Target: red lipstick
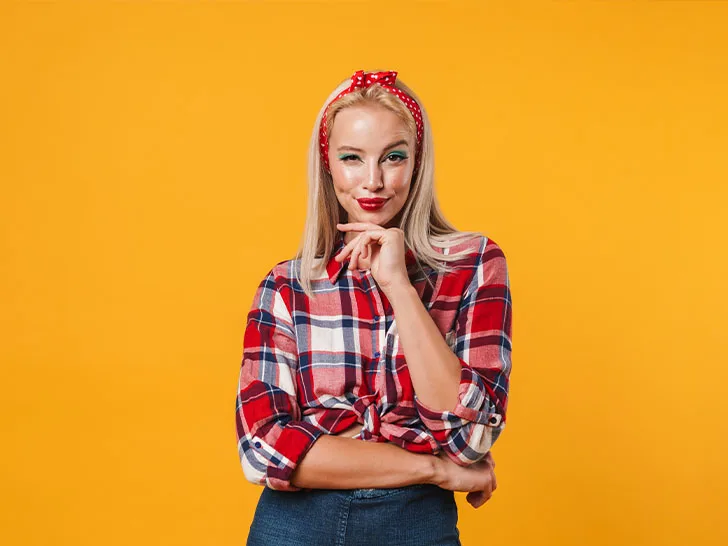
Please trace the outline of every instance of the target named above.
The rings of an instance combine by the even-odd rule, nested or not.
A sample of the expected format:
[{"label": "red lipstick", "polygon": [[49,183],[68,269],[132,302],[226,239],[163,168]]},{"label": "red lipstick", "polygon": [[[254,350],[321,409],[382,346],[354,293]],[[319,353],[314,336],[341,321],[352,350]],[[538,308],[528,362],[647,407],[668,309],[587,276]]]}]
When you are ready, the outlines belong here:
[{"label": "red lipstick", "polygon": [[369,211],[374,211],[380,209],[388,199],[380,198],[361,198],[357,200],[362,209]]}]

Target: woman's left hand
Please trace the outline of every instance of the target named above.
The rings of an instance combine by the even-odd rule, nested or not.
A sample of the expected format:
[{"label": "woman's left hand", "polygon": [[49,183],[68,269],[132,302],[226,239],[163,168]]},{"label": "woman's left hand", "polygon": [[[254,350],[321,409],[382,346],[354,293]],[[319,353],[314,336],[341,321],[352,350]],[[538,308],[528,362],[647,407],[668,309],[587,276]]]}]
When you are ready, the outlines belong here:
[{"label": "woman's left hand", "polygon": [[351,254],[349,269],[364,269],[369,268],[376,282],[384,292],[401,283],[410,283],[406,267],[405,254],[404,232],[399,228],[384,228],[376,224],[363,222],[354,222],[343,224],[337,224],[337,228],[341,231],[359,232],[357,236],[349,242],[337,256],[336,260],[342,262]]}]

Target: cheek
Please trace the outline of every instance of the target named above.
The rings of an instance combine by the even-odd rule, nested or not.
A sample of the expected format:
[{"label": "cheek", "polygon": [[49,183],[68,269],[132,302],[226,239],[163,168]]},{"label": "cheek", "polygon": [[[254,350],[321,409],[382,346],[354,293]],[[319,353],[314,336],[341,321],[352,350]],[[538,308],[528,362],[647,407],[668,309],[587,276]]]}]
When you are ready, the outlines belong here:
[{"label": "cheek", "polygon": [[387,180],[387,185],[399,195],[404,197],[408,191],[410,172],[402,169],[389,173]]},{"label": "cheek", "polygon": [[337,192],[347,192],[358,185],[360,176],[355,169],[345,168],[338,167],[340,168],[332,169],[331,173],[334,187]]}]

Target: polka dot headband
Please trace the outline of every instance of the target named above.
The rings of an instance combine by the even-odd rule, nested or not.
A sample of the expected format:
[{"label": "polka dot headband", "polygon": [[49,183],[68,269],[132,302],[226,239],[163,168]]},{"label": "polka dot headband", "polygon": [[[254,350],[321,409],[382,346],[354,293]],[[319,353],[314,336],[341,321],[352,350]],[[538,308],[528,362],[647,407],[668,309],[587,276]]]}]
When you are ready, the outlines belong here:
[{"label": "polka dot headband", "polygon": [[320,130],[320,152],[326,171],[330,172],[328,157],[328,138],[326,130],[327,113],[330,105],[348,93],[377,84],[387,91],[397,96],[407,107],[413,115],[416,125],[415,173],[419,165],[423,133],[423,124],[421,110],[416,101],[401,89],[395,87],[397,71],[365,72],[359,69],[351,78],[351,85],[336,96],[327,106],[321,121]]}]

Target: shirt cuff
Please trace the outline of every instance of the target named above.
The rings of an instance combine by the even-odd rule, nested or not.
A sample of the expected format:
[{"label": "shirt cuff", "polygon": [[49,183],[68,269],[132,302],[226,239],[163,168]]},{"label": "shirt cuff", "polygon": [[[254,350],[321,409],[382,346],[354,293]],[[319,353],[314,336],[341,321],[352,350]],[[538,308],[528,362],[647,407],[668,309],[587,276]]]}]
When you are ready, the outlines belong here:
[{"label": "shirt cuff", "polygon": [[433,409],[420,401],[415,392],[414,399],[415,406],[424,424],[431,430],[442,430],[460,427],[470,422],[480,423],[492,427],[498,427],[503,422],[503,416],[498,412],[489,395],[488,390],[482,378],[464,360],[460,359],[461,365],[461,373],[458,394],[458,402],[452,411],[446,410],[442,411]]},{"label": "shirt cuff", "polygon": [[284,491],[298,491],[302,489],[290,483],[291,476],[304,456],[314,443],[325,432],[311,423],[300,421],[287,423],[273,447],[269,445],[259,438],[253,438],[253,448],[269,461],[266,476],[266,485],[272,489]]}]

